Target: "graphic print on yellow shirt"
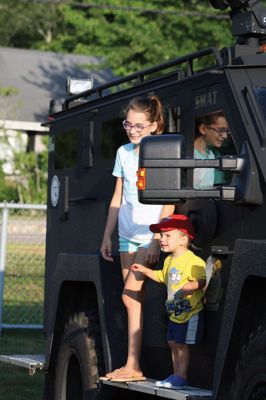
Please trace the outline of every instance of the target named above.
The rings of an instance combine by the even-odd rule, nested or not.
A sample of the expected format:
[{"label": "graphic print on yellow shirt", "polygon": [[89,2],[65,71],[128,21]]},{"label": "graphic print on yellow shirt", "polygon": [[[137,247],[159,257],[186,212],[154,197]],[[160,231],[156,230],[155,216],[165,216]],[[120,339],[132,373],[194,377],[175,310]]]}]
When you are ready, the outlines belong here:
[{"label": "graphic print on yellow shirt", "polygon": [[[165,260],[163,268],[164,269],[156,271],[157,279],[161,282],[167,284],[167,291],[168,295],[167,300],[168,302],[172,300],[176,292],[184,287],[187,283],[201,279],[206,280],[205,266],[205,262],[188,249],[185,253],[178,257],[173,257],[170,254]],[[179,323],[184,323],[190,319],[192,315],[196,314],[203,309],[203,302],[202,300],[204,293],[202,289],[198,289],[191,294],[184,295],[184,298],[191,307],[190,311],[185,311],[176,316],[173,312],[169,317],[171,321]]]}]

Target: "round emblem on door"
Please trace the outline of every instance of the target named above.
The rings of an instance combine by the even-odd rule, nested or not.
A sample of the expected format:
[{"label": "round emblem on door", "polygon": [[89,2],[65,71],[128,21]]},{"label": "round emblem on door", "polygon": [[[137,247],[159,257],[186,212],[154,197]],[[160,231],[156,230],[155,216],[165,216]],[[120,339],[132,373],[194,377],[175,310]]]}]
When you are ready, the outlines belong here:
[{"label": "round emblem on door", "polygon": [[51,202],[54,207],[56,207],[58,203],[59,198],[59,194],[60,184],[58,177],[55,175],[54,174],[51,184],[51,190],[50,194],[51,198]]}]

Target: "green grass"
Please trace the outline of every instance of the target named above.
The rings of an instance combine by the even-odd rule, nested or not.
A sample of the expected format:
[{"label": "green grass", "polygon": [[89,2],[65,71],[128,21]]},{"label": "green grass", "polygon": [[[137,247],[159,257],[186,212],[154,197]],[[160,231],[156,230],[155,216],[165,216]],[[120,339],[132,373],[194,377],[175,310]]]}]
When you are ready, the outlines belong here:
[{"label": "green grass", "polygon": [[[28,370],[26,369],[0,362],[0,399],[7,400],[42,400],[44,377],[44,372],[36,372],[34,376],[30,376]],[[0,355],[23,354],[44,354],[45,348],[45,342],[43,333],[38,331],[22,330],[6,330],[8,329],[2,331],[2,337],[0,337]]]},{"label": "green grass", "polygon": [[[45,219],[45,212],[40,212],[29,210],[17,210],[9,213],[9,233],[7,242],[4,290],[3,324],[43,324],[44,279],[45,257],[45,234],[41,225],[35,224]],[[31,377],[27,369],[0,362],[0,400],[43,400],[44,372],[37,372]],[[0,355],[29,354],[45,354],[45,342],[44,335],[41,331],[14,329],[4,329],[0,338]],[[32,236],[27,236],[29,230]],[[30,228],[33,223],[32,233]]]},{"label": "green grass", "polygon": [[9,242],[7,248],[5,275],[4,295],[3,318],[3,323],[10,324],[42,324],[43,320],[44,281],[45,251],[45,247],[44,243],[35,244],[29,243]]}]

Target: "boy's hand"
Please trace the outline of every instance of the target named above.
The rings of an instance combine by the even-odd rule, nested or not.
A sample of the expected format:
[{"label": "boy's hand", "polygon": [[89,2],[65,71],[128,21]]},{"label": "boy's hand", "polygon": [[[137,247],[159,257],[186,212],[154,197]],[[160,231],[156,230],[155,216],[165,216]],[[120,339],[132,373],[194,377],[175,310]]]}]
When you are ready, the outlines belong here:
[{"label": "boy's hand", "polygon": [[158,278],[155,271],[150,268],[144,266],[144,265],[134,263],[130,268],[133,272],[136,272],[136,276],[139,274],[137,273],[143,274],[142,277],[143,279],[143,275],[157,282],[159,282]]},{"label": "boy's hand", "polygon": [[134,264],[131,266],[131,270],[141,272],[143,273],[146,269],[147,268],[140,264]]},{"label": "boy's hand", "polygon": [[184,291],[184,294],[193,294],[191,293],[199,288],[198,281],[193,281],[195,282],[190,282],[183,286],[182,290]]}]

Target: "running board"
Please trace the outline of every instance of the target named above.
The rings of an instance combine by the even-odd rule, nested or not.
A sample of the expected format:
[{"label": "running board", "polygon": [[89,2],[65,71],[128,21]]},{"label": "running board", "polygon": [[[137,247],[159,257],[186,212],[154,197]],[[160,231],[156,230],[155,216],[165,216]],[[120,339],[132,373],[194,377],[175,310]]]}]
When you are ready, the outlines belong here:
[{"label": "running board", "polygon": [[0,355],[0,362],[4,362],[7,363],[24,368],[28,369],[30,375],[34,375],[36,371],[43,370],[44,370],[45,366],[45,356],[43,355],[11,355],[13,356],[7,355]]},{"label": "running board", "polygon": [[126,382],[114,382],[106,380],[99,381],[103,385],[108,385],[121,388],[140,392],[165,398],[179,400],[194,400],[198,399],[203,400],[210,400],[212,396],[212,392],[209,390],[203,389],[187,386],[182,389],[176,390],[164,388],[156,387],[155,384],[156,380],[148,379],[146,381]]}]

